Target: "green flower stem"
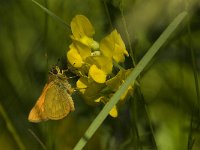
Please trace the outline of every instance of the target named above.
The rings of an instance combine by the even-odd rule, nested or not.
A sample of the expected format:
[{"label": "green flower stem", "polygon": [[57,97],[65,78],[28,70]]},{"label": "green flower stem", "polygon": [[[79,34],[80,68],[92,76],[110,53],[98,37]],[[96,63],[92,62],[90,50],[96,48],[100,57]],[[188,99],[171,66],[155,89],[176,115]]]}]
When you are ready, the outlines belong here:
[{"label": "green flower stem", "polygon": [[169,37],[175,30],[179,24],[180,24],[187,14],[187,12],[183,11],[185,12],[180,13],[173,21],[165,30],[156,41],[137,65],[136,66],[130,74],[125,81],[120,87],[118,91],[114,94],[110,100],[104,107],[94,120],[86,131],[83,137],[82,137],[74,148],[74,150],[81,150],[99,127],[103,122],[109,113],[112,108],[119,100],[119,99],[123,93],[127,90],[130,85],[132,85],[138,76],[143,70],[145,67],[150,61],[162,45],[166,42]]}]

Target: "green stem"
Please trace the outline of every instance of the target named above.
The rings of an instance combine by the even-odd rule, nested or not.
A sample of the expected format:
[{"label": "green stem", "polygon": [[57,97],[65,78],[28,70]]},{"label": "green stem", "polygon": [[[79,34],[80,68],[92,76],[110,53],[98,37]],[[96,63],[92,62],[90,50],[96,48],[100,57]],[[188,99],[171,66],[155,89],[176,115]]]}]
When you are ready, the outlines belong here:
[{"label": "green stem", "polygon": [[189,38],[188,41],[189,39],[190,48],[192,63],[193,68],[193,72],[195,83],[196,92],[197,100],[198,108],[200,111],[200,95],[199,86],[198,71],[196,63],[195,54],[194,50],[192,46],[192,38],[191,33],[190,26],[188,23],[188,30],[189,36],[188,34]]},{"label": "green stem", "polygon": [[51,17],[57,21],[66,28],[69,29],[70,29],[70,25],[69,25],[66,23],[52,12],[40,4],[34,0],[31,0],[31,1],[41,8],[41,9],[51,16]]},{"label": "green stem", "polygon": [[128,42],[128,44],[130,55],[132,59],[133,65],[135,68],[136,64],[134,57],[133,50],[131,45],[130,36],[128,32],[127,27],[126,21],[124,16],[123,5],[124,4],[121,4],[120,9],[121,14],[122,18],[122,22],[124,27],[126,38]]},{"label": "green stem", "polygon": [[109,14],[108,7],[106,3],[106,0],[103,0],[103,2],[106,12],[106,14],[108,18],[111,29],[113,29],[113,27],[110,15]]},{"label": "green stem", "polygon": [[23,143],[20,138],[20,137],[17,133],[17,132],[8,116],[1,103],[0,104],[0,113],[4,119],[6,123],[7,127],[7,128],[13,136],[13,137],[15,140],[17,144],[20,149],[21,150],[25,150],[25,147]]}]

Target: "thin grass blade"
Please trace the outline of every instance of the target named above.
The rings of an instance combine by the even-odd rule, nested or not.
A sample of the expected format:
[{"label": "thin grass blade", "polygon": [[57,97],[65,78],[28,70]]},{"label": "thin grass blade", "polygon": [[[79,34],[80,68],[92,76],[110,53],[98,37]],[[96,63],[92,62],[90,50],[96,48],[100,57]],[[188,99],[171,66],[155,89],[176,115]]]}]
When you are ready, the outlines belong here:
[{"label": "thin grass blade", "polygon": [[11,121],[8,116],[1,103],[0,104],[0,113],[4,119],[6,123],[7,127],[8,131],[9,130],[17,144],[20,150],[25,150],[25,147],[23,143],[20,138],[20,137],[17,132]]},{"label": "thin grass blade", "polygon": [[34,0],[31,1],[36,4],[38,6],[49,15],[58,22],[65,27],[65,28],[70,29],[70,25],[69,25],[66,23],[52,12],[40,4]]}]

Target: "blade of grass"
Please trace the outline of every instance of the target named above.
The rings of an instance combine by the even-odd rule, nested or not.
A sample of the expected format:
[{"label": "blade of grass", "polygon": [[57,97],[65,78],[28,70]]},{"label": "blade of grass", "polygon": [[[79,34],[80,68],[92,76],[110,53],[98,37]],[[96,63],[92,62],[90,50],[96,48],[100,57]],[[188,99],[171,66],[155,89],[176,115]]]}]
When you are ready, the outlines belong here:
[{"label": "blade of grass", "polygon": [[159,149],[157,147],[157,146],[156,142],[153,128],[150,117],[150,112],[148,108],[148,106],[145,101],[144,97],[140,88],[138,87],[136,90],[136,91],[139,95],[140,98],[139,98],[144,108],[142,108],[146,111],[144,111],[147,122],[147,125],[150,129],[150,133],[152,137],[151,138],[152,143],[154,147],[152,148],[155,150]]},{"label": "blade of grass", "polygon": [[[133,103],[131,104],[132,110],[131,108],[132,112],[132,120],[133,118],[132,123],[133,127],[132,134],[135,135],[134,143],[133,146],[134,144],[134,149],[142,150],[140,149],[142,149],[141,140],[140,138],[138,129],[136,119],[137,121],[137,114],[136,109],[137,111],[136,107],[137,107],[136,103],[136,99],[133,98]],[[124,31],[125,32],[125,36],[128,43],[129,52],[130,56],[132,59],[133,67],[137,66],[136,65],[136,61],[135,60],[132,46],[129,33],[128,31],[127,24],[124,14],[124,2],[123,0],[120,2],[120,6],[121,18],[122,22]],[[140,97],[142,97],[142,93],[139,86],[135,89],[137,89],[138,92],[139,90]],[[140,78],[139,76],[138,78]],[[142,100],[143,102],[143,99]]]},{"label": "blade of grass", "polygon": [[194,80],[195,84],[196,91],[197,103],[199,111],[200,109],[200,92],[199,83],[198,72],[197,65],[196,61],[194,48],[192,46],[192,37],[191,33],[192,35],[189,22],[188,20],[188,38],[190,50],[192,63]]},{"label": "blade of grass", "polygon": [[69,29],[70,29],[70,25],[69,25],[66,23],[52,12],[40,4],[34,0],[31,0],[31,1],[41,8],[43,10],[48,14],[54,19],[57,21],[66,28]]},{"label": "blade of grass", "polygon": [[[136,66],[136,62],[134,58],[133,47],[132,49],[130,37],[127,27],[127,25],[124,14],[124,9],[123,4],[124,6],[124,1],[122,0],[120,4],[120,8],[122,23],[124,28],[125,34],[126,39],[127,39],[129,50],[130,55],[132,59],[132,62],[134,67]],[[147,125],[149,126],[151,132],[152,138],[151,136],[153,147],[154,145],[154,149],[157,150],[157,147],[155,139],[154,132],[151,122],[150,118],[149,117],[149,113],[147,104],[145,102],[143,95],[139,86],[138,86],[136,90],[134,91],[137,92],[140,98],[139,98],[142,103],[144,108],[147,121]],[[138,131],[136,131],[137,129],[136,121],[133,122],[133,123],[137,138],[138,143],[140,143],[140,139]],[[136,119],[136,116],[132,117],[135,119]],[[135,108],[132,110],[136,111],[136,109]],[[139,147],[141,149],[142,149],[140,144]],[[134,107],[138,107],[135,105],[134,105]],[[140,78],[140,76],[137,77]],[[133,113],[136,114],[136,112]]]},{"label": "blade of grass", "polygon": [[105,119],[110,111],[113,107],[119,100],[119,99],[123,93],[127,90],[130,85],[132,85],[138,76],[143,70],[147,64],[148,64],[155,54],[159,49],[167,40],[169,37],[175,30],[179,24],[180,24],[187,14],[187,12],[183,11],[185,12],[180,13],[173,21],[165,30],[156,41],[137,65],[136,66],[127,78],[124,83],[120,86],[119,90],[115,93],[109,101],[104,107],[91,124],[86,131],[84,135],[79,141],[74,148],[74,150],[79,150],[83,148],[87,142],[92,136],[102,123]]},{"label": "blade of grass", "polygon": [[48,150],[47,149],[45,145],[34,132],[30,129],[27,130],[32,134],[32,135],[38,142],[44,150]]},{"label": "blade of grass", "polygon": [[127,25],[124,15],[123,2],[125,1],[121,1],[120,9],[122,22],[124,28],[125,34],[125,36],[127,40],[129,49],[129,53],[132,59],[132,61],[134,68],[136,66],[136,62],[135,62],[133,50],[131,44],[130,37],[127,27]]},{"label": "blade of grass", "polygon": [[20,149],[21,150],[25,150],[25,147],[18,134],[17,135],[17,131],[15,129],[8,116],[1,103],[0,104],[0,113],[4,119],[6,123],[7,127],[8,131],[9,130],[17,144]]},{"label": "blade of grass", "polygon": [[195,117],[199,118],[200,108],[200,96],[199,83],[198,72],[197,65],[196,61],[194,47],[193,49],[192,42],[193,40],[191,30],[189,16],[187,22],[188,38],[188,45],[190,48],[190,50],[192,65],[194,80],[196,92],[196,96],[197,102],[196,100],[197,108],[195,107],[195,103],[193,106],[192,113],[191,113],[190,128],[188,136],[188,150],[191,150],[192,149],[196,139],[195,140],[194,131],[199,130],[197,129],[199,128],[194,126],[195,122]]},{"label": "blade of grass", "polygon": [[107,4],[106,5],[106,0],[103,0],[104,7],[106,12],[106,15],[108,19],[109,23],[111,29],[113,29],[113,27],[110,15]]}]

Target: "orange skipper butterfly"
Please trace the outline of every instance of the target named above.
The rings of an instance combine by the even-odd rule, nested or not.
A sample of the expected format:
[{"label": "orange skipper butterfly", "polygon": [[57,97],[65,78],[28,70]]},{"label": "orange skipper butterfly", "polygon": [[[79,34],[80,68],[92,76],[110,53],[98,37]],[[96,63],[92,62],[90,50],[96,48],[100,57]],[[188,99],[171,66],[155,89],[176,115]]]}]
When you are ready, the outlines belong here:
[{"label": "orange skipper butterfly", "polygon": [[67,79],[68,79],[64,73],[64,71],[61,72],[59,68],[57,66],[56,69],[56,73],[50,72],[47,83],[44,87],[42,92],[35,105],[32,109],[29,114],[28,119],[31,122],[37,122],[44,121],[49,119],[54,120],[58,120],[63,118],[67,116],[70,112],[75,110],[74,103],[72,98],[71,95],[74,91],[74,90],[69,83]]}]

